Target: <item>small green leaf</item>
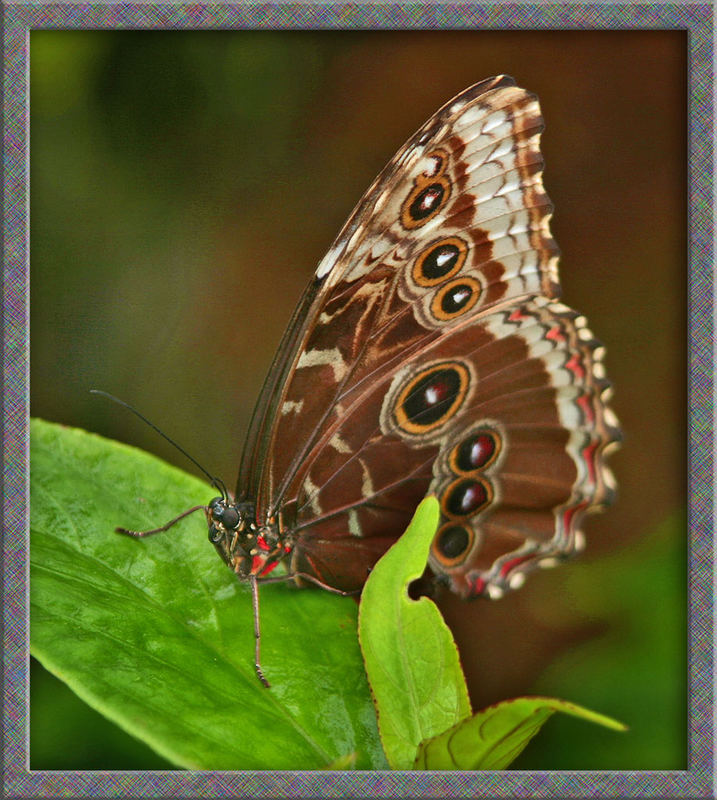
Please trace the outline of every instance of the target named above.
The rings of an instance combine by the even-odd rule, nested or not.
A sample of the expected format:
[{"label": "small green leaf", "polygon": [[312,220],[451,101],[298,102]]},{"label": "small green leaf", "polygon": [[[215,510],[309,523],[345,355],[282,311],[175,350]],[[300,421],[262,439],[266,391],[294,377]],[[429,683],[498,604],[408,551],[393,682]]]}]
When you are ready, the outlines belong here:
[{"label": "small green leaf", "polygon": [[481,711],[421,745],[413,768],[425,770],[504,770],[521,752],[550,716],[559,711],[619,731],[627,730],[625,725],[611,718],[566,701],[543,697],[523,697],[496,704]]},{"label": "small green leaf", "polygon": [[429,598],[409,599],[407,585],[423,574],[439,517],[439,507],[435,498],[429,497],[421,503],[408,529],[375,566],[363,590],[359,616],[359,639],[377,711],[380,735],[389,764],[393,769],[411,769],[420,743],[444,731],[472,713],[455,643],[435,604]]},{"label": "small green leaf", "polygon": [[159,525],[194,504],[206,503],[213,492],[205,484],[142,452],[81,431],[36,420],[31,423],[31,653],[87,703],[177,765],[196,769],[317,769],[355,751],[358,769],[386,768],[356,636],[356,601],[315,590],[273,584],[261,588],[262,663],[273,688],[264,689],[253,672],[253,621],[249,591],[226,568],[207,541],[206,523],[200,511],[160,536],[138,541],[113,533],[116,525],[142,529]]}]

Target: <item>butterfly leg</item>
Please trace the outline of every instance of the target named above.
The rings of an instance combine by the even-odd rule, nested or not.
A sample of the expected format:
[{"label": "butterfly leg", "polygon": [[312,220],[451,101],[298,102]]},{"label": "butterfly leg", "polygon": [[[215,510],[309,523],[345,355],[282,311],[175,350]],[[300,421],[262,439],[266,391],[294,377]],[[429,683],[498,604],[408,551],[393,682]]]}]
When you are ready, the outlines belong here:
[{"label": "butterfly leg", "polygon": [[255,575],[250,574],[249,579],[252,595],[252,602],[254,618],[255,648],[255,669],[257,676],[265,688],[270,688],[270,684],[264,675],[260,663],[260,633],[259,610],[259,600],[257,580]]},{"label": "butterfly leg", "polygon": [[298,572],[285,575],[275,576],[262,579],[261,583],[270,583],[287,582],[299,578],[306,580],[329,592],[343,596],[354,596],[360,594],[361,589],[349,591],[344,591],[331,586],[321,581],[315,577],[306,573]]}]

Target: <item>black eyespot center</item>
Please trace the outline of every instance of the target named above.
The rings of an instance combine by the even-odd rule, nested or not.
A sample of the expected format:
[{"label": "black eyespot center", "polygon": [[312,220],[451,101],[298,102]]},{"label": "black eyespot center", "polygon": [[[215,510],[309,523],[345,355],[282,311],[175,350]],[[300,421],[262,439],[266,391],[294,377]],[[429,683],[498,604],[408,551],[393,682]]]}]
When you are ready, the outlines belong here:
[{"label": "black eyespot center", "polygon": [[424,219],[436,212],[441,205],[445,194],[445,187],[440,183],[436,182],[430,184],[421,190],[414,198],[409,207],[409,215],[415,221],[419,221]]},{"label": "black eyespot center", "polygon": [[465,526],[459,525],[450,525],[445,527],[439,532],[436,544],[437,549],[444,558],[451,560],[458,558],[465,552],[470,543],[470,535]]},{"label": "black eyespot center", "polygon": [[461,376],[455,369],[447,368],[436,372],[430,373],[416,382],[404,400],[402,408],[408,419],[415,424],[424,425],[429,425],[436,422],[448,414],[455,402],[462,387]]},{"label": "black eyespot center", "polygon": [[451,484],[443,495],[442,504],[443,510],[446,515],[453,518],[458,517],[469,517],[486,507],[492,500],[493,493],[489,482],[482,478],[461,478]]},{"label": "black eyespot center", "polygon": [[494,462],[498,454],[500,446],[499,440],[494,432],[484,429],[479,429],[462,441],[456,448],[454,452],[454,463],[459,472],[468,473],[484,468]]},{"label": "black eyespot center", "polygon": [[447,314],[452,314],[461,310],[469,301],[473,292],[473,287],[467,284],[458,284],[451,287],[450,291],[445,292],[441,299],[441,308]]},{"label": "black eyespot center", "polygon": [[456,274],[461,270],[465,262],[468,250],[467,243],[457,236],[452,236],[433,241],[419,253],[413,265],[412,276],[415,282],[422,286],[436,286],[443,283]]}]

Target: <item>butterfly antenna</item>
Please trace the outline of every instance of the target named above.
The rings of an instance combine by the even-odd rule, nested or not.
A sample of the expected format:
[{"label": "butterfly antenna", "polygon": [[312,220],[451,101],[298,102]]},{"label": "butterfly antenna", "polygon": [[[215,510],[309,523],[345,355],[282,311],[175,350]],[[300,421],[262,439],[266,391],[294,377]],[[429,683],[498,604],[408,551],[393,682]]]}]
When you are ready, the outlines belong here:
[{"label": "butterfly antenna", "polygon": [[183,448],[143,415],[130,405],[122,400],[102,390],[91,389],[89,393],[102,396],[126,408],[154,430],[188,459],[208,478],[212,486],[222,493],[222,497],[226,501],[230,498],[226,487],[223,481],[213,476],[195,459]]}]

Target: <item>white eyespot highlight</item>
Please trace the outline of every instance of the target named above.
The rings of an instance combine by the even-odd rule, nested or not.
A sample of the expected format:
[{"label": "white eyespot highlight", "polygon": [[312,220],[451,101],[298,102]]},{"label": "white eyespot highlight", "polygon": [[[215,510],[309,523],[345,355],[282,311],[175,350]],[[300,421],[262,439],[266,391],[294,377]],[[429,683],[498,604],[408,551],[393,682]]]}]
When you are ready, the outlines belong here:
[{"label": "white eyespot highlight", "polygon": [[427,404],[433,405],[439,401],[440,396],[437,390],[431,387],[429,387],[425,392],[425,399]]},{"label": "white eyespot highlight", "polygon": [[439,267],[441,267],[447,262],[454,258],[455,258],[455,253],[451,252],[441,252],[436,258],[436,262]]},{"label": "white eyespot highlight", "polygon": [[442,163],[442,159],[438,157],[434,156],[427,159],[425,168],[423,174],[427,177],[431,177],[435,176],[438,172]]},{"label": "white eyespot highlight", "polygon": [[524,585],[525,581],[525,574],[522,572],[517,572],[512,575],[509,580],[509,584],[510,588],[514,590],[520,588]]},{"label": "white eyespot highlight", "polygon": [[574,549],[576,552],[580,552],[584,550],[586,545],[586,540],[583,532],[578,530],[574,535]]},{"label": "white eyespot highlight", "polygon": [[493,584],[489,584],[487,587],[488,596],[492,599],[499,599],[503,597],[505,593],[503,588]]}]

